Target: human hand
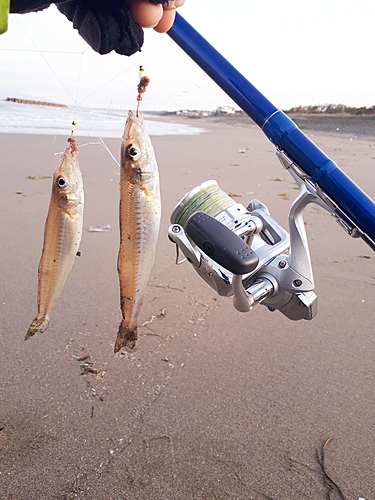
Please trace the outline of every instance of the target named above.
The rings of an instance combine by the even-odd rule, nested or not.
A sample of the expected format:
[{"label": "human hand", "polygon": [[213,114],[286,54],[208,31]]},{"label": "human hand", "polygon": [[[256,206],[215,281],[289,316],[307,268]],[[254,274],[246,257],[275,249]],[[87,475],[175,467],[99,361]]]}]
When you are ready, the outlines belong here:
[{"label": "human hand", "polygon": [[166,0],[162,3],[152,3],[152,0],[127,0],[128,7],[131,15],[134,21],[143,28],[154,28],[155,31],[162,33],[166,32],[172,27],[175,17],[175,13],[176,9],[184,4],[186,0]]},{"label": "human hand", "polygon": [[144,39],[143,28],[153,28],[160,33],[168,31],[173,24],[175,16],[175,10],[186,2],[183,0],[114,0],[108,1],[96,0],[10,0],[10,13],[25,13],[42,10],[48,7],[51,3],[55,3],[60,11],[71,21],[82,37],[97,53],[104,54],[114,51],[120,54],[129,56],[141,49]]}]

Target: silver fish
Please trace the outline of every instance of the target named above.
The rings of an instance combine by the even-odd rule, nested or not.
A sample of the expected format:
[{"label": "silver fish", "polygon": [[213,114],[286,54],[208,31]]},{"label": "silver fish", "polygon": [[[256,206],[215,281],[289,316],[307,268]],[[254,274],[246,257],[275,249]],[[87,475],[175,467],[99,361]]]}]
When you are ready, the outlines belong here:
[{"label": "silver fish", "polygon": [[63,288],[68,275],[72,267],[81,241],[83,222],[84,195],[82,177],[78,162],[78,146],[72,132],[72,136],[68,139],[69,143],[61,157],[54,173],[50,203],[44,230],[44,244],[38,271],[38,313],[28,330],[25,339],[26,340],[38,332],[43,333],[48,328],[51,312]]},{"label": "silver fish", "polygon": [[136,116],[133,112],[129,111],[122,139],[121,152],[120,197],[119,217],[120,221],[120,245],[118,257],[118,268],[120,285],[121,305],[123,319],[119,327],[114,351],[117,352],[123,347],[134,349],[138,337],[137,328],[137,320],[144,298],[151,269],[154,262],[156,245],[160,226],[161,208],[158,168],[151,140],[145,129],[142,114]]}]

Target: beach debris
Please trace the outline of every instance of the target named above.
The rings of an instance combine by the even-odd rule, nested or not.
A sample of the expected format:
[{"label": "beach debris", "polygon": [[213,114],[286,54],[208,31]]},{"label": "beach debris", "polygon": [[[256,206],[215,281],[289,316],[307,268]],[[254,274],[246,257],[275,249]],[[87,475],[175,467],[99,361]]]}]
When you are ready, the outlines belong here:
[{"label": "beach debris", "polygon": [[66,350],[70,348],[70,347],[74,342],[74,338],[70,337],[72,338],[69,338],[67,344],[65,348]]},{"label": "beach debris", "polygon": [[284,180],[282,178],[278,177],[274,178],[270,178],[269,180],[271,181],[278,182],[283,182]]},{"label": "beach debris", "polygon": [[163,318],[166,316],[166,310],[167,309],[163,308],[159,310],[161,311],[157,314],[157,317],[158,319]]},{"label": "beach debris", "polygon": [[239,194],[236,194],[232,192],[228,192],[227,195],[232,198],[237,197],[241,197],[242,199],[243,195]]},{"label": "beach debris", "polygon": [[87,473],[83,472],[80,472],[74,475],[74,479],[70,486],[69,485],[69,490],[64,494],[63,500],[72,500],[77,498],[83,490],[81,486],[81,483],[87,479]]},{"label": "beach debris", "polygon": [[29,447],[33,449],[37,449],[40,448],[41,444],[41,441],[43,438],[44,437],[40,431],[37,432],[28,438],[28,443]]},{"label": "beach debris", "polygon": [[44,244],[38,270],[38,311],[37,315],[31,324],[25,336],[25,341],[38,332],[44,333],[49,326],[51,312],[60,295],[73,264],[81,241],[83,222],[84,195],[82,177],[79,167],[78,158],[78,145],[72,132],[68,140],[69,144],[61,156],[53,177],[51,198],[44,231]]},{"label": "beach debris", "polygon": [[179,291],[184,293],[186,291],[182,289],[177,287],[174,287],[170,285],[160,285],[150,284],[149,286],[157,288],[167,289],[168,293],[172,290],[174,290]]},{"label": "beach debris", "polygon": [[[166,316],[166,309],[164,308],[163,307],[157,315],[152,315],[151,319],[141,324],[140,326],[145,327],[152,332],[152,335],[158,336],[162,337],[161,336],[148,326],[147,326],[155,320],[163,318]],[[151,334],[147,334],[145,335],[149,335]]]},{"label": "beach debris", "polygon": [[155,320],[157,319],[164,318],[166,315],[166,309],[164,308],[160,310],[160,312],[156,315],[152,315],[151,319],[141,324],[141,326],[146,326],[146,325],[151,323]]},{"label": "beach debris", "polygon": [[239,148],[238,153],[242,154],[245,154],[247,150],[248,149],[240,149]]},{"label": "beach debris", "polygon": [[325,451],[328,445],[333,438],[329,437],[325,441],[321,447],[320,451],[316,448],[316,456],[319,466],[320,464],[321,471],[325,485],[326,485],[329,492],[333,492],[337,495],[334,496],[339,500],[345,500],[344,496],[342,492],[339,487],[333,479],[327,474],[325,466]]},{"label": "beach debris", "polygon": [[276,195],[280,197],[284,200],[289,200],[289,197],[287,193],[278,193],[280,194]]},{"label": "beach debris", "polygon": [[142,305],[155,255],[155,250],[160,226],[161,208],[158,168],[151,140],[146,131],[142,115],[136,116],[133,112],[129,111],[122,140],[121,151],[120,200],[119,210],[120,214],[120,245],[118,257],[118,269],[120,285],[121,308],[123,318],[119,327],[114,352],[118,352],[123,347],[134,350],[138,338],[137,327],[137,320]]},{"label": "beach debris", "polygon": [[71,357],[76,360],[79,361],[85,361],[91,357],[90,354],[87,353],[83,347],[79,356],[76,356],[72,355]]},{"label": "beach debris", "polygon": [[111,228],[110,224],[105,224],[107,225],[99,226],[91,226],[86,230],[89,232],[107,232],[111,230]]},{"label": "beach debris", "polygon": [[88,378],[88,374],[94,374],[98,380],[104,377],[106,370],[98,369],[93,366],[95,364],[91,360],[91,355],[86,351],[84,347],[82,347],[81,352],[78,356],[72,355],[71,354],[71,358],[75,361],[79,362],[80,366],[80,373],[86,381],[92,391],[92,395],[95,396],[96,394],[96,390],[92,388],[92,381]]}]

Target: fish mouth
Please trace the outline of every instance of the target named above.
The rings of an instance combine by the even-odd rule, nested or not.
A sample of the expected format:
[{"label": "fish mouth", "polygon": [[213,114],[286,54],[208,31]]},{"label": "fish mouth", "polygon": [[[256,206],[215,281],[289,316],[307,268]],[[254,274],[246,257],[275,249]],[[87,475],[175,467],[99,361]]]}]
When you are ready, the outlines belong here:
[{"label": "fish mouth", "polygon": [[141,123],[143,123],[143,116],[141,112],[139,110],[138,114],[134,113],[132,110],[129,110],[128,115],[128,119],[130,118],[139,121]]},{"label": "fish mouth", "polygon": [[73,156],[74,156],[74,154],[78,152],[78,145],[76,140],[75,139],[73,131],[72,130],[71,135],[68,139],[68,143],[69,143],[68,147],[66,148],[69,153]]},{"label": "fish mouth", "polygon": [[132,111],[130,109],[128,113],[127,124],[128,122],[132,123],[142,126],[144,125],[144,121],[143,116],[141,112],[137,112],[139,113],[137,114]]},{"label": "fish mouth", "polygon": [[128,114],[128,118],[127,118],[123,135],[123,140],[128,141],[133,141],[137,139],[141,134],[144,127],[144,122],[142,114],[140,112],[137,116],[133,111],[129,110]]}]

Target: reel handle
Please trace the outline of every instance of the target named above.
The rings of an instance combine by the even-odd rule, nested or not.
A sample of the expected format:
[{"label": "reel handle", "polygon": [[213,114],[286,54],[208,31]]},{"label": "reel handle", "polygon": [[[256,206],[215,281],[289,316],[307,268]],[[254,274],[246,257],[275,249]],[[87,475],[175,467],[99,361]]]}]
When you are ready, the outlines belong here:
[{"label": "reel handle", "polygon": [[204,212],[196,212],[187,219],[185,229],[186,233],[203,252],[221,266],[235,275],[242,275],[247,274],[255,270],[259,261],[257,254],[238,236],[226,226],[219,221]]}]

